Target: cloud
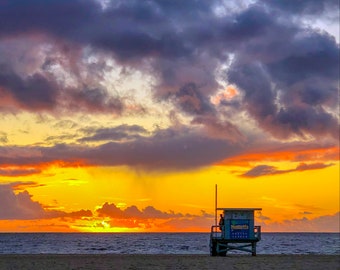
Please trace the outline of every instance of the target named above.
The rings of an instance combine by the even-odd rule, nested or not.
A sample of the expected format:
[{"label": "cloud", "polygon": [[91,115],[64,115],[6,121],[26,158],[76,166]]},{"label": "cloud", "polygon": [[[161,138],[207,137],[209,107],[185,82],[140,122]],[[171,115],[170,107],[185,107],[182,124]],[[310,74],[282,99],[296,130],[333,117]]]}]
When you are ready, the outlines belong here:
[{"label": "cloud", "polygon": [[8,184],[7,185],[14,191],[23,191],[27,188],[38,187],[44,186],[44,184],[40,184],[36,182],[32,181],[27,181],[23,182],[19,181],[17,182],[11,182]]},{"label": "cloud", "polygon": [[314,163],[310,164],[300,163],[296,168],[296,169],[294,170],[299,171],[311,170],[320,169],[326,168],[333,165],[335,164],[328,164],[318,163]]},{"label": "cloud", "polygon": [[[0,221],[11,220],[9,221],[19,220],[24,223],[16,228],[19,229],[28,229],[20,226],[30,226],[35,227],[38,225],[33,223],[37,219],[43,227],[47,224],[48,220],[59,219],[51,228],[56,228],[62,224],[65,219],[72,219],[74,227],[89,229],[97,227],[106,227],[110,228],[119,227],[161,231],[171,231],[175,230],[180,231],[206,231],[213,223],[213,215],[202,210],[200,214],[188,214],[171,211],[162,211],[150,205],[141,210],[134,205],[123,208],[119,208],[113,203],[106,202],[92,213],[90,210],[80,210],[71,212],[67,212],[52,210],[38,202],[33,200],[32,197],[24,188],[37,186],[37,183],[31,182],[12,182],[14,183],[0,185]],[[271,218],[267,216],[262,216],[257,217],[264,231],[299,231],[312,232],[316,231],[329,232],[337,232],[339,228],[339,213],[318,217],[309,219],[305,217],[298,219],[285,220],[282,222],[272,222]],[[299,214],[308,215],[312,214],[308,210]],[[5,225],[9,228],[14,228],[9,225]],[[300,208],[306,208],[304,205]]]},{"label": "cloud", "polygon": [[287,1],[281,2],[275,1],[275,2],[268,0],[263,1],[267,3],[272,7],[272,8],[287,12],[289,14],[297,15],[301,16],[301,14],[319,15],[326,11],[326,10],[329,11],[329,9],[333,9],[339,8],[339,2],[335,0],[317,1],[318,0],[298,1]]},{"label": "cloud", "polygon": [[193,83],[188,83],[179,89],[179,91],[175,93],[175,95],[176,103],[181,107],[183,111],[189,114],[196,115],[200,115],[204,114],[211,113],[213,109],[209,103],[206,99],[206,97],[202,95],[199,91],[198,87]]},{"label": "cloud", "polygon": [[228,141],[232,143],[242,143],[246,141],[245,137],[242,133],[237,126],[228,121],[221,120],[216,117],[212,115],[206,115],[202,116],[198,116],[194,118],[191,122],[193,124],[202,126],[202,133],[209,135],[207,137],[223,140]]},{"label": "cloud", "polygon": [[265,231],[269,231],[278,232],[282,231],[289,232],[339,232],[339,212],[332,215],[326,215],[313,218],[309,219],[305,217],[301,218],[302,219],[285,220],[282,222],[269,222],[261,225]]},{"label": "cloud", "polygon": [[[186,112],[189,110],[202,113],[207,104],[198,101],[207,100],[207,96],[216,91],[219,86],[216,73],[230,59],[231,64],[227,80],[236,84],[246,93],[244,109],[259,121],[264,117],[273,117],[270,123],[262,126],[277,136],[291,136],[303,131],[314,135],[316,122],[307,127],[297,123],[297,128],[292,125],[286,134],[282,134],[283,130],[282,125],[295,121],[279,114],[290,115],[290,109],[283,109],[287,103],[277,97],[289,96],[295,84],[300,84],[301,91],[308,93],[315,91],[322,93],[327,92],[334,97],[337,89],[336,85],[338,70],[337,61],[340,49],[331,36],[309,27],[305,27],[297,17],[294,21],[284,17],[290,13],[299,14],[303,11],[312,14],[322,13],[326,8],[339,5],[332,1],[323,2],[311,1],[297,4],[287,3],[275,3],[271,1],[258,1],[253,4],[243,4],[244,8],[233,9],[217,0],[206,3],[192,1],[164,3],[157,1],[144,2],[132,1],[128,3],[124,1],[107,2],[104,9],[97,1],[83,1],[43,3],[37,0],[27,3],[17,0],[3,3],[0,13],[2,38],[37,33],[60,40],[67,44],[75,44],[81,47],[91,46],[92,50],[103,50],[110,53],[120,63],[140,69],[145,68],[145,60],[149,60],[149,68],[158,81],[154,90],[157,97],[169,93],[176,93],[178,105]],[[96,101],[94,105],[103,105],[104,98],[110,98],[95,88],[85,89],[75,94],[86,105],[89,96]],[[314,114],[308,118],[318,117],[329,118],[329,124],[334,122],[333,117],[327,111],[313,110],[307,101],[307,110]],[[183,94],[190,85],[200,86],[201,97]],[[308,78],[315,78],[320,81],[318,90],[308,89],[314,84],[303,82]],[[264,97],[261,109],[252,114],[255,106]],[[121,106],[118,100],[113,99],[108,103],[117,108]],[[222,17],[215,9],[230,9]],[[17,93],[14,87],[11,91]],[[280,130],[274,132],[274,127]],[[41,16],[34,16],[37,12]]]},{"label": "cloud", "polygon": [[57,129],[72,129],[78,127],[78,125],[75,121],[69,120],[61,120],[57,122],[53,127]]},{"label": "cloud", "polygon": [[284,161],[304,163],[308,163],[312,161],[316,163],[323,163],[331,161],[337,161],[339,156],[339,147],[338,147],[332,143],[321,143],[321,144],[309,142],[305,143],[298,142],[286,143],[281,144],[277,142],[270,142],[264,143],[255,141],[254,143],[248,145],[246,150],[243,148],[240,153],[238,153],[218,163],[218,164],[223,165],[249,166],[255,162],[260,163],[266,161],[279,162]]},{"label": "cloud", "polygon": [[[0,162],[5,165],[22,166],[26,165],[33,166],[39,164],[47,164],[55,162],[70,166],[74,164],[90,166],[116,166],[125,165],[137,168],[141,168],[158,171],[167,170],[185,170],[213,164],[219,160],[231,155],[237,151],[237,146],[224,140],[211,138],[193,132],[185,128],[157,130],[150,136],[146,137],[139,137],[135,140],[118,142],[112,141],[96,146],[72,145],[60,144],[49,147],[38,147],[40,146],[22,147],[16,146],[5,148],[0,146]],[[137,127],[123,128],[121,127],[117,130],[124,130],[130,132]]]},{"label": "cloud", "polygon": [[314,213],[308,211],[304,211],[304,212],[299,213],[305,215],[310,215]]},{"label": "cloud", "polygon": [[82,111],[86,111],[94,113],[98,113],[102,112],[111,113],[118,115],[122,113],[124,109],[124,105],[120,97],[115,97],[109,94],[107,90],[102,88],[90,88],[86,87],[74,88],[66,88],[61,86],[53,77],[36,73],[25,78],[22,78],[17,74],[12,71],[6,71],[6,67],[0,68],[0,93],[5,97],[0,103],[0,110],[5,111],[9,110],[14,111],[18,109],[22,109],[34,112],[43,112],[57,113],[61,108],[70,112]]},{"label": "cloud", "polygon": [[[198,230],[200,231],[205,230],[212,225],[213,215],[201,210],[201,214],[197,215],[178,213],[171,211],[166,212],[159,210],[152,206],[148,206],[141,210],[134,206],[130,206],[124,209],[120,209],[113,203],[106,203],[96,210],[96,212],[100,218],[110,218],[106,221],[111,227],[142,228],[147,230],[166,231],[174,231],[172,230],[183,231]],[[96,226],[102,226],[101,223]]]},{"label": "cloud", "polygon": [[32,200],[32,196],[25,190],[16,194],[12,191],[16,186],[25,184],[16,183],[12,184],[0,184],[0,220],[24,220],[45,219],[65,217],[77,218],[81,218],[83,216],[92,216],[92,212],[88,210],[82,210],[74,212],[69,213],[61,211],[53,210],[45,210],[44,206],[38,202]]},{"label": "cloud", "polygon": [[[252,142],[242,143],[224,139],[229,135],[218,134],[217,129],[213,130],[213,120],[208,126],[210,130],[205,127],[194,130],[183,126],[177,126],[176,128],[156,129],[147,133],[143,127],[122,125],[110,128],[91,128],[80,129],[76,139],[86,142],[96,142],[96,144],[59,144],[48,146],[0,146],[0,161],[4,168],[12,168],[19,170],[38,170],[54,164],[61,166],[128,166],[132,168],[158,172],[190,170],[213,165],[239,165],[248,167],[255,162],[278,161],[287,161],[303,163],[311,165],[302,165],[298,170],[326,167],[332,165],[325,162],[338,159],[338,148],[333,143],[325,144],[298,143],[294,142],[281,144],[269,141],[265,143]],[[271,168],[259,168],[262,172]],[[80,135],[85,132],[85,136]],[[309,162],[314,159],[314,163]]]},{"label": "cloud", "polygon": [[[277,142],[277,148],[282,147],[282,142],[303,141],[312,145],[327,140],[336,148],[338,141],[339,45],[333,35],[308,23],[311,19],[326,14],[338,4],[333,1],[310,1],[278,3],[266,0],[236,3],[216,1],[106,1],[104,6],[98,1],[55,1],[51,2],[14,0],[0,3],[0,111],[20,113],[24,110],[36,113],[50,113],[58,115],[77,114],[104,114],[109,117],[134,116],[139,118],[152,111],[148,106],[155,108],[160,114],[165,115],[163,105],[169,106],[178,120],[176,124],[170,120],[169,127],[147,135],[141,127],[119,127],[95,129],[90,127],[83,137],[74,137],[74,145],[57,144],[51,147],[31,146],[24,151],[35,153],[29,161],[20,156],[24,149],[14,146],[0,149],[0,160],[5,164],[18,165],[61,161],[65,163],[79,162],[88,165],[126,165],[145,168],[178,169],[187,169],[214,164],[254,149],[253,137],[260,133],[263,146],[269,140]],[[123,75],[126,70],[152,77],[147,90],[152,92],[148,105],[139,105],[138,94],[130,96],[120,88],[119,80],[111,74],[118,73],[121,81],[127,78]],[[232,85],[237,91],[237,96],[223,97],[222,102],[213,102],[213,97],[222,97],[217,93]],[[262,173],[275,172],[275,168],[264,167],[256,169]],[[72,137],[52,137],[48,141],[61,141]],[[103,143],[94,147],[84,145],[90,142]],[[135,93],[144,92],[143,88],[135,89]],[[5,141],[7,137],[1,136],[0,140]],[[182,125],[180,130],[176,130],[178,125]]]},{"label": "cloud", "polygon": [[108,203],[106,202],[99,208],[96,211],[100,217],[108,217],[116,219],[142,219],[140,220],[149,219],[165,219],[183,217],[183,214],[171,212],[163,212],[154,208],[153,206],[148,206],[142,210],[140,210],[135,206],[130,206],[123,210],[119,208],[113,203]]},{"label": "cloud", "polygon": [[283,174],[293,172],[299,172],[309,170],[313,170],[326,168],[333,165],[335,164],[332,164],[314,163],[310,164],[300,163],[295,169],[281,170],[277,169],[275,166],[263,165],[259,165],[251,169],[245,173],[240,176],[252,178],[268,175],[270,175]]},{"label": "cloud", "polygon": [[10,186],[2,185],[0,187],[1,200],[0,213],[0,219],[38,219],[44,217],[45,212],[41,204],[37,202],[31,200],[31,198],[27,191],[24,191],[17,194],[18,195],[14,194]]},{"label": "cloud", "polygon": [[80,210],[71,212],[67,212],[60,215],[62,217],[68,217],[78,219],[80,219],[84,217],[90,217],[92,216],[92,212],[89,210],[85,210],[84,209]]},{"label": "cloud", "polygon": [[121,99],[117,97],[110,96],[106,89],[95,88],[95,89],[84,88],[79,91],[73,91],[69,97],[71,101],[67,106],[71,111],[76,110],[77,111],[79,107],[84,108],[89,111],[94,113],[99,112],[113,113],[117,115],[121,114],[124,109],[124,105]]},{"label": "cloud", "polygon": [[11,168],[5,168],[7,167],[1,168],[0,166],[0,176],[15,177],[20,176],[24,176],[36,174],[42,173],[40,169],[32,168],[21,168],[19,167],[15,168],[9,167]]},{"label": "cloud", "polygon": [[94,128],[82,129],[85,133],[90,135],[91,136],[84,137],[78,140],[78,141],[82,142],[101,141],[120,141],[135,140],[139,138],[144,135],[148,134],[147,130],[141,126],[135,125],[121,125],[111,128],[106,128],[92,129]]},{"label": "cloud", "polygon": [[0,132],[0,142],[1,144],[5,144],[8,143],[8,138],[6,133],[4,132]]},{"label": "cloud", "polygon": [[11,71],[6,71],[7,68],[2,66],[0,69],[0,93],[6,97],[11,98],[17,103],[19,107],[29,110],[34,108],[35,111],[51,109],[56,105],[55,103],[58,93],[58,86],[54,82],[39,74],[35,74],[25,79],[20,78],[19,76]]},{"label": "cloud", "polygon": [[[244,101],[244,106],[246,110],[258,123],[260,127],[272,133],[275,137],[284,138],[295,136],[304,137],[311,135],[317,138],[328,135],[334,138],[338,136],[337,124],[338,120],[333,114],[328,112],[326,108],[335,108],[334,97],[338,90],[337,86],[339,69],[337,61],[339,57],[339,48],[332,37],[326,34],[306,33],[294,38],[291,43],[283,42],[285,47],[280,50],[285,53],[274,55],[278,59],[260,61],[262,57],[268,57],[268,55],[259,55],[257,61],[250,61],[246,58],[235,61],[228,72],[228,79],[245,92]],[[244,54],[252,52],[251,43],[249,48],[245,49]],[[272,37],[268,42],[279,42]],[[294,69],[298,72],[290,72]]]},{"label": "cloud", "polygon": [[266,175],[272,175],[276,174],[283,173],[283,171],[278,171],[274,166],[262,165],[258,165],[242,175],[242,176],[247,177],[256,177]]}]

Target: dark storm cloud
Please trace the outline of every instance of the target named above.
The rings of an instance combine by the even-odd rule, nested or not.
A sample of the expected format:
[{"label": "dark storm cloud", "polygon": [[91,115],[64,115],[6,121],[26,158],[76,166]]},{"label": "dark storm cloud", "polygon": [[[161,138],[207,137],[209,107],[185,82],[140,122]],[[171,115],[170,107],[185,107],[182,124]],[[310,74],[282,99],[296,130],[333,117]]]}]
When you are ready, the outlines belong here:
[{"label": "dark storm cloud", "polygon": [[84,129],[82,130],[84,133],[90,135],[77,140],[81,142],[102,141],[118,141],[135,140],[139,138],[144,135],[148,134],[147,130],[142,127],[143,126],[133,125],[120,125],[120,126],[109,128],[91,129],[93,128]]},{"label": "dark storm cloud", "polygon": [[[201,130],[194,131],[185,127],[170,128],[162,130],[158,129],[151,133],[146,133],[142,127],[122,125],[115,128],[106,128],[78,130],[83,134],[90,134],[82,138],[86,142],[97,142],[108,141],[108,142],[95,145],[68,144],[58,144],[51,146],[0,146],[0,162],[4,169],[3,174],[18,173],[32,173],[55,163],[61,166],[128,166],[149,171],[160,172],[195,169],[219,163],[237,165],[251,162],[255,160],[259,162],[264,159],[269,158],[276,161],[287,160],[299,162],[306,162],[307,166],[302,163],[294,170],[298,171],[314,169],[330,166],[333,164],[320,163],[329,160],[338,160],[338,148],[332,143],[325,145],[305,143],[301,144],[269,142],[259,144],[258,142],[233,142],[232,139],[226,140],[224,134],[217,136],[218,131],[223,129],[230,133],[231,127],[220,127],[214,128],[211,123],[210,130],[211,134],[203,135]],[[249,176],[279,173],[275,167],[260,166],[244,175]],[[319,164],[307,164],[309,160],[319,161]]]},{"label": "dark storm cloud", "polygon": [[[110,143],[103,145],[96,149],[92,150],[93,154],[88,157],[90,164],[105,165],[127,165],[155,170],[174,169],[191,169],[212,164],[225,156],[228,145],[222,143],[221,140],[207,139],[186,135],[173,138],[167,136],[163,137],[158,137],[157,135],[152,138],[147,139],[128,145],[123,145],[114,143]],[[111,153],[115,153],[114,157]]]},{"label": "dark storm cloud", "polygon": [[[326,111],[325,108],[330,107],[336,107],[334,103],[337,91],[335,85],[331,85],[325,86],[329,80],[323,80],[324,84],[314,84],[303,81],[297,85],[282,87],[279,92],[273,88],[269,73],[269,69],[261,63],[251,64],[238,66],[233,66],[229,73],[229,79],[245,91],[244,101],[243,105],[248,113],[257,120],[259,125],[264,129],[271,132],[275,136],[281,138],[287,138],[292,135],[296,135],[303,138],[310,134],[317,138],[329,134],[334,138],[338,138],[338,120],[334,115]],[[281,106],[277,106],[277,100],[281,94]],[[335,76],[332,84],[337,80]],[[332,67],[337,69],[336,64]]]},{"label": "dark storm cloud", "polygon": [[209,115],[196,116],[191,122],[191,123],[196,125],[198,124],[203,126],[204,127],[202,132],[203,132],[209,135],[209,137],[219,139],[226,140],[235,143],[241,143],[245,141],[245,137],[243,135],[239,130],[237,126],[233,124],[228,121],[224,121],[219,119],[213,114],[207,114]]},{"label": "dark storm cloud", "polygon": [[277,8],[282,11],[283,10],[289,13],[291,13],[299,15],[304,14],[308,14],[315,15],[323,13],[326,9],[331,9],[338,10],[339,8],[339,1],[335,0],[325,0],[321,1],[317,0],[293,0],[277,1],[265,0],[262,2],[266,2],[266,3],[274,8]]},{"label": "dark storm cloud", "polygon": [[[13,1],[1,1],[0,6],[0,36],[13,35],[21,34],[26,32],[35,31],[43,31],[57,35],[73,35],[76,39],[82,27],[83,27],[90,23],[91,19],[94,19],[100,8],[98,3],[97,5],[95,1],[78,1],[80,0],[70,1],[65,0],[57,1],[29,0],[30,1],[19,0],[15,0]],[[74,30],[78,28],[78,32]]]},{"label": "dark storm cloud", "polygon": [[247,177],[256,177],[266,175],[271,175],[279,173],[276,168],[277,167],[266,165],[258,165],[242,175],[242,176]]},{"label": "dark storm cloud", "polygon": [[283,46],[286,55],[282,55],[282,58],[277,61],[273,62],[268,65],[269,69],[276,80],[281,84],[288,86],[295,84],[296,82],[315,77],[319,78],[332,79],[337,78],[339,69],[338,65],[339,63],[339,48],[334,38],[326,33],[320,33],[306,32],[301,34],[301,36],[296,36],[290,43]]},{"label": "dark storm cloud", "polygon": [[[106,8],[102,9],[98,1],[49,1],[33,0],[29,1],[16,0],[8,2],[3,2],[0,11],[0,32],[3,36],[38,31],[64,38],[77,42],[89,44],[111,50],[120,58],[124,59],[150,55],[157,53],[169,57],[180,56],[187,53],[184,43],[180,41],[182,37],[172,30],[168,15],[172,15],[175,23],[176,18],[180,18],[180,13],[185,14],[190,11],[194,17],[205,8],[209,8],[208,4],[196,2],[192,7],[193,0],[188,3],[160,1],[115,1],[109,2]],[[163,24],[167,24],[165,30]]]},{"label": "dark storm cloud", "polygon": [[308,164],[302,163],[298,165],[295,170],[299,171],[312,170],[317,169],[321,169],[326,168],[330,166],[332,166],[335,164],[328,164],[318,163]]},{"label": "dark storm cloud", "polygon": [[[0,147],[0,163],[6,165],[22,165],[45,164],[56,162],[61,162],[65,164],[81,164],[91,166],[115,166],[124,165],[159,171],[166,170],[174,170],[178,169],[182,170],[191,169],[212,164],[236,152],[238,146],[236,146],[224,140],[205,137],[186,128],[178,130],[169,129],[165,130],[159,130],[150,136],[146,137],[138,136],[136,140],[117,142],[111,141],[107,143],[92,147],[60,144],[50,147],[39,147],[35,146],[29,147]],[[131,132],[132,127],[124,129]],[[97,136],[102,135],[98,133]]]},{"label": "dark storm cloud", "polygon": [[201,93],[200,92],[196,84],[192,83],[188,83],[179,89],[179,91],[175,93],[176,104],[177,103],[178,103],[182,110],[187,113],[193,115],[201,115],[214,112],[213,111],[213,109],[206,96],[205,96]]},{"label": "dark storm cloud", "polygon": [[272,175],[289,173],[291,172],[300,171],[313,170],[326,168],[335,164],[330,164],[316,163],[310,164],[300,163],[296,168],[287,170],[280,170],[275,167],[276,166],[263,165],[259,165],[255,167],[240,176],[251,178],[255,178],[256,177]]},{"label": "dark storm cloud", "polygon": [[[223,102],[219,107],[211,104],[210,99],[221,87],[221,79],[224,84],[232,83],[241,91],[238,109],[228,106],[228,114],[245,113],[256,122],[257,127],[279,139],[287,139],[299,137],[303,139],[312,138],[318,139],[328,136],[338,140],[338,118],[336,114],[339,85],[339,45],[334,38],[327,33],[306,25],[303,16],[295,16],[301,12],[310,19],[338,5],[333,1],[257,1],[247,6],[244,1],[242,9],[230,9],[230,3],[215,1],[108,1],[104,8],[97,1],[71,1],[13,0],[0,3],[0,39],[18,36],[41,34],[68,44],[75,44],[81,48],[86,47],[107,53],[120,64],[142,70],[146,67],[156,80],[152,90],[157,100],[172,102],[178,113],[183,113],[192,118],[191,124],[204,126],[212,134],[227,132],[225,138],[233,140],[241,135],[238,126],[243,124],[231,122],[223,110]],[[106,89],[99,87],[100,82],[68,91],[60,91],[52,78],[43,75],[38,73],[23,78],[13,72],[0,71],[0,88],[26,110],[54,108],[59,96],[66,102],[57,101],[69,109],[113,113],[118,116],[126,109],[121,98],[109,95]],[[170,147],[169,156],[178,149],[176,143],[184,143],[177,138],[163,144]],[[121,163],[139,164],[144,162],[125,154]],[[161,163],[164,157],[159,155],[156,146],[148,155]],[[223,156],[216,150],[216,157],[207,158],[205,165]],[[142,145],[133,145],[138,154],[144,155]],[[121,146],[110,143],[105,147],[117,149]],[[210,140],[217,143],[214,139],[202,140],[202,147]],[[224,78],[217,77],[220,73],[225,74]],[[225,10],[219,15],[218,9]],[[195,159],[192,164],[199,165]]]},{"label": "dark storm cloud", "polygon": [[[286,138],[296,135],[302,137],[310,135],[318,138],[329,134],[334,138],[338,138],[338,120],[335,115],[328,112],[326,108],[336,109],[336,98],[338,90],[339,72],[339,46],[330,35],[295,25],[288,21],[283,25],[260,6],[253,6],[243,13],[247,19],[256,18],[268,18],[257,20],[266,22],[264,26],[256,28],[262,31],[254,37],[250,36],[250,41],[244,41],[239,53],[228,72],[228,78],[230,82],[234,83],[245,92],[244,101],[244,108],[258,123],[264,129],[270,132],[275,136],[281,138]],[[296,4],[306,7],[313,4],[317,5],[316,1],[302,1]],[[289,3],[285,2],[269,1],[267,8],[276,3]]]},{"label": "dark storm cloud", "polygon": [[106,89],[98,88],[90,89],[86,87],[78,89],[74,88],[62,89],[53,78],[37,73],[22,79],[18,74],[10,71],[6,71],[6,68],[0,68],[0,93],[5,98],[0,101],[0,110],[5,110],[8,108],[19,107],[17,108],[35,112],[44,111],[56,111],[61,107],[70,111],[85,111],[95,113],[101,112],[110,113],[117,115],[121,114],[124,109],[124,105],[120,97],[110,96]]},{"label": "dark storm cloud", "polygon": [[[91,165],[126,165],[153,170],[157,170],[190,169],[208,165],[213,163],[227,155],[233,152],[233,146],[230,144],[221,140],[204,137],[198,134],[193,133],[188,129],[184,128],[180,130],[169,129],[156,131],[152,136],[146,137],[140,137],[138,140],[118,143],[119,142],[110,142],[91,149],[84,149],[84,151],[78,151],[79,159],[84,158]],[[51,149],[52,152],[58,149]]]},{"label": "dark storm cloud", "polygon": [[261,63],[254,63],[246,65],[233,66],[228,75],[231,82],[236,83],[240,88],[244,90],[245,94],[244,100],[246,109],[250,115],[257,117],[263,121],[267,118],[275,114],[276,110],[275,101],[275,96],[274,92],[271,87],[269,78],[267,73],[264,67]]},{"label": "dark storm cloud", "polygon": [[[24,109],[31,110],[36,110],[36,111],[49,109],[53,109],[56,104],[56,99],[58,95],[58,88],[56,84],[44,76],[39,74],[35,74],[24,79],[20,77],[16,74],[5,67],[0,65],[0,93],[6,97],[13,98],[17,102],[19,107]],[[2,104],[0,100],[0,109]]]},{"label": "dark storm cloud", "polygon": [[[339,133],[337,128],[338,122],[337,116],[329,112],[328,109],[336,110],[336,99],[338,90],[339,72],[339,47],[334,38],[326,34],[302,30],[286,42],[279,44],[280,51],[273,55],[261,51],[261,49],[254,54],[254,44],[244,44],[243,55],[233,63],[228,72],[228,80],[242,89],[245,94],[243,103],[246,110],[258,123],[262,128],[270,132],[275,136],[281,138],[288,138],[295,135],[303,138],[306,136],[311,135],[317,138],[328,135],[337,138]],[[263,37],[262,41],[267,43],[266,47],[273,45],[277,42],[277,38],[271,35]]]},{"label": "dark storm cloud", "polygon": [[80,109],[81,111],[84,110],[95,113],[98,112],[107,112],[107,113],[111,112],[117,115],[121,114],[124,108],[124,104],[119,97],[113,97],[104,89],[97,88],[93,89],[83,88],[85,89],[76,90],[71,93],[66,95],[66,98],[71,97],[70,101],[67,106],[71,110],[77,111]]}]

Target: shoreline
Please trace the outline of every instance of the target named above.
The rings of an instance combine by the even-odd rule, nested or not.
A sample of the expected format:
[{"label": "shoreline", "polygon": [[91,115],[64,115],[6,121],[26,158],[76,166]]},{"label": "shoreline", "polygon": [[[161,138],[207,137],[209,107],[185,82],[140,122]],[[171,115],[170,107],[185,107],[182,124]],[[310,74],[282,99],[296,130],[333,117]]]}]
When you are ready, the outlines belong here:
[{"label": "shoreline", "polygon": [[340,270],[340,255],[307,255],[303,254],[299,255],[266,255],[258,254],[257,256],[243,255],[228,255],[225,257],[212,257],[209,255],[165,255],[161,254],[157,255],[127,254],[25,254],[0,254],[0,269],[47,269],[51,270],[68,269],[238,269],[242,270],[253,269],[307,269],[311,270],[328,269]]}]

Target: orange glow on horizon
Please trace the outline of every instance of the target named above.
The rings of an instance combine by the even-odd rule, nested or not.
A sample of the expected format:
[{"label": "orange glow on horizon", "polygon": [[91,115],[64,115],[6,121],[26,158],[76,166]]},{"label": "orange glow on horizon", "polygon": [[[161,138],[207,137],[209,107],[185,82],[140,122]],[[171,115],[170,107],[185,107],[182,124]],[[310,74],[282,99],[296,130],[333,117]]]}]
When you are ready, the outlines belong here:
[{"label": "orange glow on horizon", "polygon": [[261,152],[249,153],[237,156],[232,158],[228,158],[222,161],[215,164],[216,165],[222,166],[226,165],[231,166],[248,166],[252,163],[270,161],[270,162],[279,161],[294,161],[298,162],[307,161],[328,161],[333,160],[338,161],[339,157],[340,147],[331,147],[329,148],[322,148],[305,150],[287,151],[265,151]]}]

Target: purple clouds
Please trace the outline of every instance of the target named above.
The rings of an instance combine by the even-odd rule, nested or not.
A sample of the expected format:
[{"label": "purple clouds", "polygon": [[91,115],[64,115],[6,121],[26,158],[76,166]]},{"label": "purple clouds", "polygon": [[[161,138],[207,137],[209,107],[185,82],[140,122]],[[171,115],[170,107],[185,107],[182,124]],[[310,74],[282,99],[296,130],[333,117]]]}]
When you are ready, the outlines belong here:
[{"label": "purple clouds", "polygon": [[[210,165],[244,152],[247,147],[252,148],[257,142],[278,141],[278,148],[283,141],[297,140],[322,144],[325,140],[333,146],[338,146],[339,43],[331,34],[310,23],[314,19],[325,18],[333,24],[337,23],[339,4],[335,1],[266,1],[223,3],[219,1],[104,1],[70,1],[14,0],[0,2],[0,112],[18,114],[24,111],[39,114],[43,113],[57,117],[80,115],[100,115],[117,119],[131,115],[143,122],[143,117],[158,114],[169,121],[168,127],[151,130],[141,125],[125,125],[125,119],[119,124],[99,126],[83,125],[76,135],[73,130],[65,131],[64,138],[70,139],[71,145],[36,146],[26,148],[41,154],[32,156],[29,162],[52,162],[64,158],[66,163],[81,160],[90,165],[126,165],[146,168],[187,169]],[[238,96],[213,104],[212,98],[231,85],[237,90]],[[4,129],[0,134],[3,152],[17,151],[20,147],[9,144],[8,132]],[[135,85],[126,74],[142,72],[141,81],[146,81],[146,75],[152,79],[144,88]],[[0,155],[1,164],[16,165],[27,163],[12,153],[13,158]],[[147,102],[140,100],[140,94],[148,90]],[[122,83],[128,84],[130,88],[122,90]]]},{"label": "purple clouds", "polygon": [[6,219],[11,220],[23,220],[44,219],[57,218],[68,217],[72,218],[89,217],[93,216],[91,210],[81,210],[69,213],[57,210],[46,210],[44,206],[40,203],[36,201],[32,200],[31,195],[25,190],[16,194],[12,191],[16,188],[16,185],[30,185],[35,183],[14,183],[10,184],[0,184],[0,220]]}]

